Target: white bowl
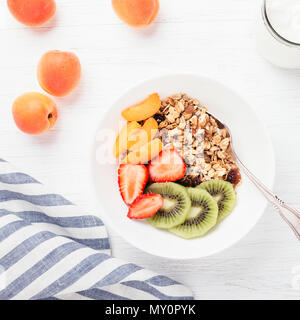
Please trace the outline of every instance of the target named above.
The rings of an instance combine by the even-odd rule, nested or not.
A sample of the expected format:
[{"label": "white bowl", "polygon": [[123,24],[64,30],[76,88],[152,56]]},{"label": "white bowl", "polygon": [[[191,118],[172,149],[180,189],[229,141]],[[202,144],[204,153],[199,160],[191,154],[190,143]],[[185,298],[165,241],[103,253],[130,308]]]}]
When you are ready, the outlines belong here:
[{"label": "white bowl", "polygon": [[232,133],[236,150],[240,157],[249,169],[261,179],[267,187],[272,188],[275,174],[275,163],[271,140],[265,128],[249,105],[236,93],[225,86],[213,80],[200,76],[184,74],[175,74],[152,79],[141,83],[127,91],[112,105],[107,114],[103,117],[99,126],[100,134],[96,137],[92,157],[92,171],[96,194],[103,212],[102,217],[104,221],[108,225],[132,245],[148,253],[166,258],[179,259],[188,259],[204,257],[221,251],[235,244],[251,230],[261,217],[266,207],[266,201],[247,178],[243,175],[243,182],[237,189],[238,202],[234,212],[205,237],[191,240],[182,239],[166,231],[160,230],[155,228],[145,221],[134,221],[127,218],[128,208],[124,204],[119,193],[117,179],[117,164],[109,163],[101,164],[95,159],[104,153],[99,151],[100,141],[103,137],[103,129],[108,129],[108,135],[112,129],[114,138],[109,137],[107,141],[111,151],[113,141],[119,129],[121,118],[121,111],[125,108],[140,101],[153,92],[158,92],[161,98],[180,92],[184,92],[197,99],[208,108],[209,112],[228,125]]}]

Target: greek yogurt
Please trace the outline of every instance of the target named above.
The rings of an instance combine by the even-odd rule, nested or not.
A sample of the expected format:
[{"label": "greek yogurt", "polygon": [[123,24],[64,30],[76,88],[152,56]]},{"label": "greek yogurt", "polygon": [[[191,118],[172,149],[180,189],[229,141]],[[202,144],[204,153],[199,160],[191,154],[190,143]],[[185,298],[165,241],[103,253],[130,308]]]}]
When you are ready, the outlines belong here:
[{"label": "greek yogurt", "polygon": [[257,37],[258,46],[259,50],[263,56],[275,65],[287,68],[300,68],[300,0],[264,0],[263,4],[262,13],[258,28]]}]

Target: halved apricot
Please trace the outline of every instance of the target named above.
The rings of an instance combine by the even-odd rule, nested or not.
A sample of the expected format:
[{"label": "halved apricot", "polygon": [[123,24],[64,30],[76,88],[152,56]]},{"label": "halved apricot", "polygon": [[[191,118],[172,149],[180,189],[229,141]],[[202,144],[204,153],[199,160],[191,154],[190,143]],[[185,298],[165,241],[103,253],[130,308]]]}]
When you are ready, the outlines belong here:
[{"label": "halved apricot", "polygon": [[132,121],[134,122],[130,122],[124,125],[119,134],[115,142],[113,150],[114,157],[117,158],[123,153],[128,150],[128,143],[130,134],[136,130],[141,128],[141,126],[138,122]]},{"label": "halved apricot", "polygon": [[148,118],[150,119],[146,120],[142,128],[135,131],[130,135],[129,140],[129,149],[127,150],[132,151],[138,149],[148,142],[152,140],[156,135],[158,131],[158,125],[157,121],[153,118]]},{"label": "halved apricot", "polygon": [[162,144],[161,139],[157,138],[153,140],[152,140],[144,145],[140,148],[129,153],[125,159],[124,158],[123,162],[133,164],[142,164],[147,163],[150,161],[160,153],[162,149]]},{"label": "halved apricot", "polygon": [[156,120],[152,117],[148,119],[147,119],[143,125],[142,129],[143,128],[146,131],[149,138],[150,138],[149,140],[154,138],[158,131],[158,124]]},{"label": "halved apricot", "polygon": [[121,20],[127,24],[131,26],[136,27],[148,26],[153,22],[156,17],[159,10],[159,0],[112,0],[112,4],[115,11]]},{"label": "halved apricot", "polygon": [[129,121],[142,121],[147,119],[151,117],[156,114],[159,110],[161,106],[161,101],[159,95],[156,93],[149,95],[145,100],[122,111],[122,114],[123,118]]}]

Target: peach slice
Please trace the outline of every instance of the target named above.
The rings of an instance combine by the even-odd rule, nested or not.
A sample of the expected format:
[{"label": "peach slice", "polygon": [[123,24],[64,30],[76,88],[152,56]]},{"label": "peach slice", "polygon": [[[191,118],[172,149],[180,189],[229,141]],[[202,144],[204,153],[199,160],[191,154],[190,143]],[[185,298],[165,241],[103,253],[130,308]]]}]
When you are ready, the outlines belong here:
[{"label": "peach slice", "polygon": [[128,150],[128,143],[130,134],[138,129],[142,128],[140,127],[142,126],[138,123],[134,121],[135,122],[131,122],[124,125],[119,134],[115,142],[113,150],[114,157],[117,158],[123,153]]},{"label": "peach slice", "polygon": [[158,131],[158,125],[157,121],[153,118],[148,118],[150,119],[146,120],[142,128],[142,129],[137,130],[132,133],[129,138],[131,140],[129,143],[129,149],[127,150],[132,151],[138,149],[148,142],[152,140],[156,135]]},{"label": "peach slice", "polygon": [[123,162],[133,164],[142,164],[147,163],[155,157],[161,152],[163,146],[161,140],[158,138],[155,139],[150,141],[144,145],[139,149],[133,151],[128,154],[123,161]]},{"label": "peach slice", "polygon": [[151,117],[158,112],[161,106],[161,101],[159,95],[155,93],[149,96],[143,101],[137,104],[127,108],[126,109],[122,111],[122,114],[123,118],[129,121],[142,121],[147,119]]}]

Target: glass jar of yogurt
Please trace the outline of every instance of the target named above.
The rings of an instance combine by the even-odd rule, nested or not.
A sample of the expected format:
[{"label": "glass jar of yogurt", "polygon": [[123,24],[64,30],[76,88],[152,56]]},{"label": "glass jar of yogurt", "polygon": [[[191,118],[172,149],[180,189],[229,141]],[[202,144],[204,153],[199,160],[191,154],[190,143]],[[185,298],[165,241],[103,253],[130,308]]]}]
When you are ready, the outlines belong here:
[{"label": "glass jar of yogurt", "polygon": [[259,24],[257,32],[257,42],[260,53],[268,60],[275,65],[285,68],[297,69],[300,68],[300,0],[263,0],[262,10],[262,14],[259,20]]}]

